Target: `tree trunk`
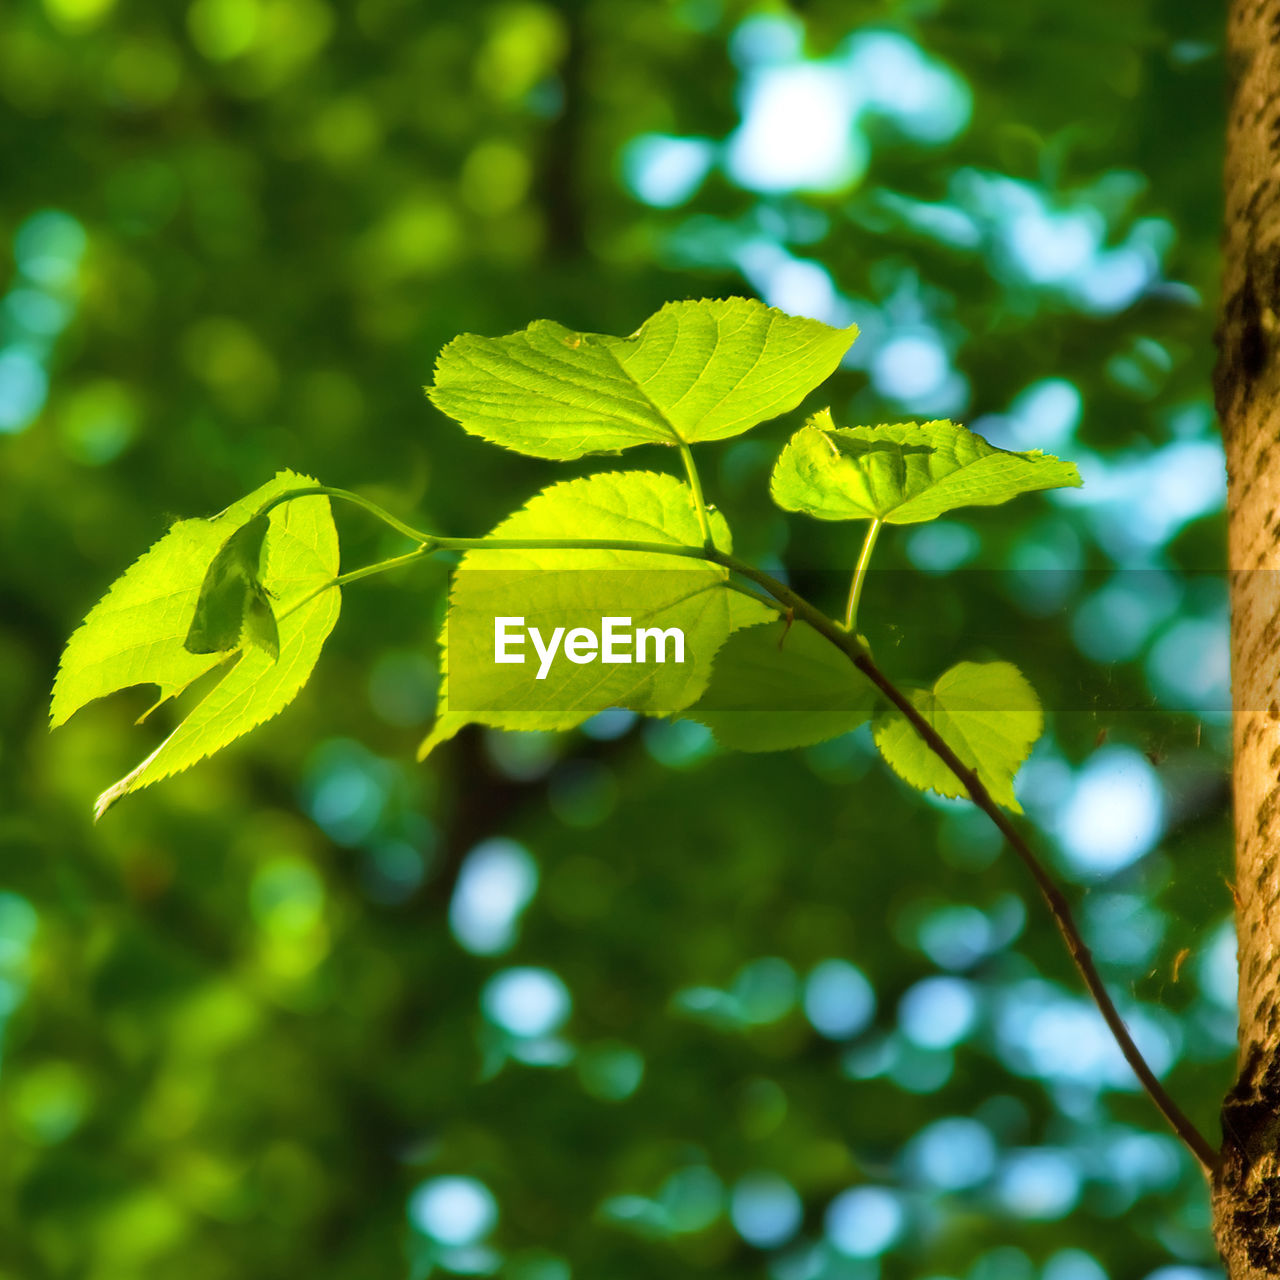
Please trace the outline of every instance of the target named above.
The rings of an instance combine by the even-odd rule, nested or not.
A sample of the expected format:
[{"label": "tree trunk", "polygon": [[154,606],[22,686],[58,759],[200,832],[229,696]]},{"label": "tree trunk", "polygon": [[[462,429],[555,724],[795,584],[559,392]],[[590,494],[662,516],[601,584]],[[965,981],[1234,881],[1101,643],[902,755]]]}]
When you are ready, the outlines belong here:
[{"label": "tree trunk", "polygon": [[1239,949],[1239,1051],[1237,1083],[1223,1105],[1223,1156],[1214,1191],[1217,1240],[1232,1280],[1280,1276],[1280,682],[1280,410],[1280,0],[1231,0],[1228,35],[1228,66],[1233,88],[1226,149],[1224,277],[1216,392],[1227,456],[1232,654],[1237,933]]}]

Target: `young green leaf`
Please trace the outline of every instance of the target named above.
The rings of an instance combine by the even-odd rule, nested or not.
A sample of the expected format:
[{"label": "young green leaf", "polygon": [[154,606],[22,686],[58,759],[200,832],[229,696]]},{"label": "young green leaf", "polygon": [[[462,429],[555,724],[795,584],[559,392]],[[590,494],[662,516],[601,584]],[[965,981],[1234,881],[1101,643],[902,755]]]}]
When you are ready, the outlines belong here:
[{"label": "young green leaf", "polygon": [[[770,616],[766,607],[727,589],[724,571],[700,559],[630,551],[562,549],[520,551],[489,549],[467,552],[455,574],[441,643],[444,667],[437,722],[419,750],[419,759],[470,721],[505,729],[567,729],[614,705],[666,717],[694,702],[706,687],[715,653],[734,630]],[[599,474],[549,487],[492,531],[495,539],[628,540],[700,548],[701,534],[689,488],[669,475],[629,472]],[[569,659],[569,647],[574,629],[601,635],[605,619],[628,620],[622,631],[681,632],[684,640],[648,635],[642,662],[637,638],[624,642],[606,664],[603,647]],[[718,547],[727,548],[731,539],[723,518],[713,511],[710,519]],[[520,639],[502,642],[504,661],[498,661],[497,627]],[[550,658],[541,656],[547,649],[554,639],[557,646]]]},{"label": "young green leaf", "polygon": [[[931,689],[911,691],[911,702],[965,764],[974,769],[995,801],[1016,812],[1021,812],[1012,787],[1013,778],[1043,729],[1043,714],[1034,690],[1018,668],[1007,662],[980,663],[963,662],[944,672]],[[961,783],[921,739],[904,715],[892,707],[882,710],[872,723],[875,742],[886,762],[910,785],[952,798],[965,794]]]},{"label": "young green leaf", "polygon": [[1081,485],[1075,465],[1039,451],[1017,453],[1001,450],[966,428],[946,421],[847,428],[834,428],[829,410],[817,414],[786,444],[772,476],[771,493],[778,506],[826,520],[877,519],[894,524],[926,522],[956,507],[1000,504],[1024,492]]},{"label": "young green leaf", "polygon": [[194,616],[185,641],[188,652],[203,654],[226,652],[239,646],[242,637],[261,647],[274,659],[278,657],[279,643],[277,624],[261,581],[262,552],[270,521],[270,515],[256,517],[233,532],[216,555],[206,574],[199,593]]},{"label": "young green leaf", "polygon": [[672,302],[653,315],[630,338],[575,332],[549,320],[536,321],[520,332],[496,339],[463,334],[442,350],[428,395],[436,406],[459,421],[466,431],[508,448],[539,457],[566,459],[652,442],[674,444],[728,438],[791,409],[834,371],[856,336],[856,327],[836,329],[814,320],[790,316],[749,298]]},{"label": "young green leaf", "polygon": [[215,518],[181,520],[117,580],[68,641],[54,686],[50,720],[55,728],[88,702],[134,685],[156,685],[162,702],[175,696],[203,676],[225,666],[225,672],[172,734],[137,768],[98,799],[99,814],[122,795],[189,767],[284,708],[305,682],[338,615],[339,589],[325,589],[338,572],[338,543],[327,497],[301,498],[271,511],[263,551],[262,591],[271,593],[279,612],[277,660],[268,651],[265,621],[251,602],[242,621],[248,631],[257,630],[256,643],[222,653],[192,654],[186,646],[202,585],[221,548],[268,499],[287,490],[315,484],[310,478],[286,471]]},{"label": "young green leaf", "polygon": [[250,592],[245,606],[243,636],[246,642],[257,647],[267,654],[273,662],[279,659],[279,635],[278,624],[270,600],[269,594],[260,582],[250,583]]},{"label": "young green leaf", "polygon": [[809,627],[777,621],[771,625],[754,626],[735,633],[717,655],[710,684],[700,700],[683,714],[710,727],[722,746],[749,752],[778,751],[815,744],[851,731],[870,718],[877,691],[836,648]]}]

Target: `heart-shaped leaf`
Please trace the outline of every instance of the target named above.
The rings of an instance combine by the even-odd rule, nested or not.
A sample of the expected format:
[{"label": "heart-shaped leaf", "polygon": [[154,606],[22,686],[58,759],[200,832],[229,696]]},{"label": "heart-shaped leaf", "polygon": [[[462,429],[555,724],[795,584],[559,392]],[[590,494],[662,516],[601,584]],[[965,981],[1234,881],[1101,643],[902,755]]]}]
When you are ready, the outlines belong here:
[{"label": "heart-shaped leaf", "polygon": [[1080,486],[1081,481],[1075,465],[1038,451],[1010,452],[997,448],[977,434],[948,421],[845,428],[834,427],[829,411],[822,411],[792,437],[779,458],[772,477],[771,492],[779,506],[827,520],[877,519],[894,524],[925,523],[956,507],[999,504],[1028,491]]},{"label": "heart-shaped leaf", "polygon": [[[1013,778],[1043,730],[1043,713],[1034,690],[1018,668],[1007,662],[980,663],[962,662],[942,674],[931,689],[911,691],[911,701],[926,721],[934,727],[964,764],[975,770],[995,801],[1016,812],[1022,812],[1013,792]],[[949,797],[965,795],[962,784],[924,742],[906,718],[896,708],[888,707],[877,715],[872,726],[876,744],[888,764],[910,785]]]},{"label": "heart-shaped leaf", "polygon": [[[768,608],[726,588],[725,571],[703,560],[657,553],[595,549],[491,550],[467,552],[455,574],[441,643],[445,669],[436,724],[420,749],[420,758],[471,721],[505,729],[568,729],[609,707],[623,706],[651,716],[668,716],[696,701],[707,685],[716,651],[736,628],[767,619]],[[689,487],[669,475],[628,472],[599,474],[549,487],[492,531],[495,539],[625,540],[701,548],[701,532]],[[656,632],[678,630],[683,638],[651,636],[642,656],[635,640],[624,642],[607,663],[603,649],[582,661],[567,657],[570,633],[577,629],[601,635],[606,618]],[[729,547],[729,531],[721,515],[710,514],[717,546]],[[506,643],[499,661],[497,627],[522,638]],[[557,649],[545,664],[536,647],[554,641]]]},{"label": "heart-shaped leaf", "polygon": [[791,409],[834,371],[856,336],[856,327],[836,329],[814,320],[791,316],[749,298],[672,302],[653,315],[630,338],[577,332],[549,320],[538,320],[520,332],[496,339],[464,334],[443,349],[428,393],[433,403],[472,433],[518,452],[562,460],[651,442],[674,444],[728,438]]}]

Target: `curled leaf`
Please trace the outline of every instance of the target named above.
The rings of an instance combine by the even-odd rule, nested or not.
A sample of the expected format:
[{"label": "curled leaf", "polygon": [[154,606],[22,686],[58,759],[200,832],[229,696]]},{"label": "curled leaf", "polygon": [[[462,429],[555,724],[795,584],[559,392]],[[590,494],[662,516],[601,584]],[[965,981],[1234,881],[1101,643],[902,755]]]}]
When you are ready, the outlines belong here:
[{"label": "curled leaf", "polygon": [[205,575],[184,645],[188,652],[199,654],[221,653],[237,648],[244,639],[262,648],[275,660],[280,655],[277,623],[261,579],[262,552],[270,522],[269,516],[259,515],[234,531],[219,550]]}]

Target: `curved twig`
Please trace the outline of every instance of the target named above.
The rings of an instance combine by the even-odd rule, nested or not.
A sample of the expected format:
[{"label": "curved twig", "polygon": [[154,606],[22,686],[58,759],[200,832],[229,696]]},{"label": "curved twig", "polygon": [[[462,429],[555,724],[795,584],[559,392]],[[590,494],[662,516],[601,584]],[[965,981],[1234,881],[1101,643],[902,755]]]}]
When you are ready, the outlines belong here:
[{"label": "curved twig", "polygon": [[1069,955],[1120,1050],[1149,1097],[1207,1175],[1212,1175],[1219,1159],[1216,1151],[1164,1088],[1141,1053],[1110,996],[1065,897],[1046,868],[973,769],[963,763],[939,733],[876,664],[864,643],[780,580],[712,546],[695,547],[653,542],[558,539],[467,539],[436,537],[413,529],[368,500],[344,490],[318,486],[286,492],[273,498],[263,510],[296,497],[324,494],[353,501],[421,544],[413,553],[345,576],[350,580],[391,568],[436,550],[465,551],[510,549],[612,550],[705,559],[750,580],[839,649],[905,718],[928,748],[962,784],[971,800],[991,821],[1029,871],[1064,940]]},{"label": "curved twig", "polygon": [[1069,904],[1048,871],[972,768],[967,767],[903,692],[884,675],[856,635],[841,628],[796,593],[768,575],[718,552],[714,559],[756,582],[841,650],[909,722],[925,744],[962,784],[973,802],[997,828],[1031,874],[1065,942],[1072,961],[1122,1053],[1136,1077],[1179,1138],[1194,1155],[1206,1175],[1211,1175],[1219,1159],[1216,1151],[1167,1092],[1139,1050],[1105,986]]}]

